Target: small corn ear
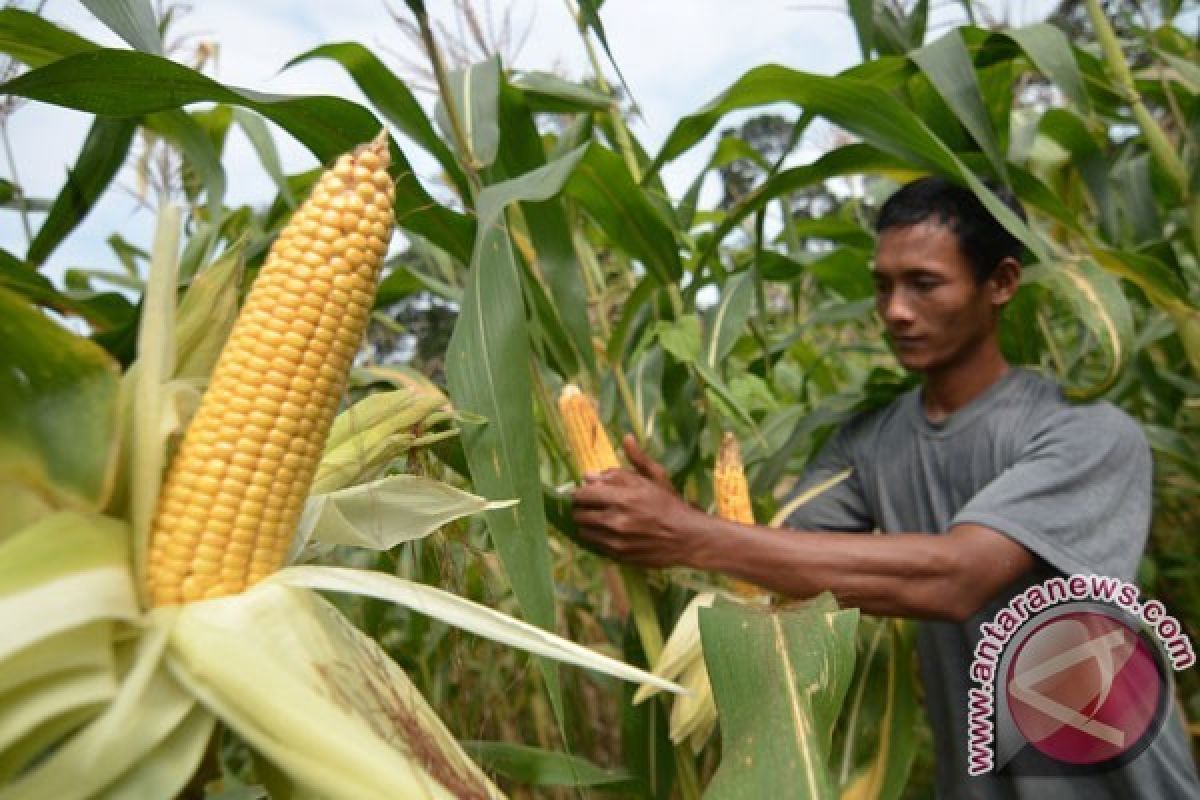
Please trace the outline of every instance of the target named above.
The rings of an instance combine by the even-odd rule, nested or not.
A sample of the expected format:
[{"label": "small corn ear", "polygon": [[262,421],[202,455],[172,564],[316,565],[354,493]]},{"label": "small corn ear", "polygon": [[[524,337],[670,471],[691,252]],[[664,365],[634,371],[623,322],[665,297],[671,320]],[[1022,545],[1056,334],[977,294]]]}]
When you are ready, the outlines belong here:
[{"label": "small corn ear", "polygon": [[[755,524],[748,486],[737,440],[731,432],[724,432],[714,468],[714,491],[717,514],[723,519],[750,525]],[[759,596],[762,592],[752,584],[736,580],[730,580],[731,587],[740,596],[749,598]]]},{"label": "small corn ear", "polygon": [[755,524],[747,482],[737,440],[731,432],[725,432],[723,437],[714,468],[714,490],[717,514],[724,519],[746,524]]},{"label": "small corn ear", "polygon": [[151,531],[147,577],[150,600],[155,606],[235,594],[281,568],[339,403],[353,358],[364,335],[380,269],[393,226],[393,193],[386,133],[340,158],[322,177],[274,243],[215,366],[210,385],[165,478]]},{"label": "small corn ear", "polygon": [[600,421],[593,400],[572,384],[567,384],[560,394],[558,403],[569,445],[580,473],[591,473],[619,467],[619,463],[608,435]]}]

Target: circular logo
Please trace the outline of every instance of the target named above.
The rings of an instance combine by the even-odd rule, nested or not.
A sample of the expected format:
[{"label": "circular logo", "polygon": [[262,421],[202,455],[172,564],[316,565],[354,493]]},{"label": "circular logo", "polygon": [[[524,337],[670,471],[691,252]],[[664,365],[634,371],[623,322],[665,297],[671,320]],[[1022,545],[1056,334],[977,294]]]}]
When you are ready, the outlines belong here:
[{"label": "circular logo", "polygon": [[1117,615],[1094,610],[1064,612],[1038,625],[1021,643],[1010,662],[1005,684],[1011,718],[1026,740],[1043,755],[1065,764],[1102,766],[1115,761],[1124,762],[1140,753],[1155,735],[1169,702],[1165,671],[1157,650]]}]

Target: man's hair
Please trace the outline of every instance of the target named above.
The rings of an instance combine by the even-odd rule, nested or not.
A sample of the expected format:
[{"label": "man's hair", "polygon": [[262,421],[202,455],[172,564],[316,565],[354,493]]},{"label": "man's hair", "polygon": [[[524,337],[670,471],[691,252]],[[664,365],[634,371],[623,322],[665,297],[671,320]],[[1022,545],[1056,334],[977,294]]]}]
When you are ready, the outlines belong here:
[{"label": "man's hair", "polygon": [[[888,229],[906,227],[933,220],[947,228],[956,236],[960,250],[970,265],[977,283],[983,283],[1003,259],[1011,257],[1020,262],[1024,248],[1022,243],[997,221],[971,190],[939,176],[929,176],[908,183],[890,196],[881,209],[876,222],[876,232],[881,234]],[[1025,212],[1013,194],[1003,187],[987,182],[988,187],[1022,220],[1026,220]]]}]

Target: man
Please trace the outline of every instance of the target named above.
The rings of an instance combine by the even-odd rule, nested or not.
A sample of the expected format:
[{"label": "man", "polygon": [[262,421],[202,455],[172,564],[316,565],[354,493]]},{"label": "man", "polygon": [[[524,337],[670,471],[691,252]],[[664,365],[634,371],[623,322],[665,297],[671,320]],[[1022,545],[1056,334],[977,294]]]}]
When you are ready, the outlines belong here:
[{"label": "man", "polygon": [[[580,537],[613,558],[647,567],[684,566],[723,573],[791,597],[804,598],[830,589],[842,604],[873,614],[921,619],[918,646],[928,714],[936,742],[938,796],[950,798],[1166,798],[1200,796],[1186,735],[1176,713],[1150,748],[1124,767],[1102,774],[1050,778],[1007,773],[970,777],[967,771],[967,717],[970,662],[981,626],[1021,590],[1055,575],[1096,574],[1132,580],[1145,543],[1151,511],[1151,455],[1139,427],[1110,404],[1070,406],[1054,383],[1006,362],[996,338],[1000,313],[1019,287],[1021,244],[989,215],[973,193],[942,178],[919,179],[894,194],[880,211],[874,271],[877,308],[898,361],[924,378],[921,386],[883,408],[856,416],[834,434],[797,485],[797,493],[851,467],[852,476],[791,514],[786,527],[807,533],[789,537],[718,519],[690,506],[673,491],[667,473],[627,436],[623,445],[636,471],[618,470],[587,476],[573,498]],[[876,528],[891,536],[863,536]]]}]

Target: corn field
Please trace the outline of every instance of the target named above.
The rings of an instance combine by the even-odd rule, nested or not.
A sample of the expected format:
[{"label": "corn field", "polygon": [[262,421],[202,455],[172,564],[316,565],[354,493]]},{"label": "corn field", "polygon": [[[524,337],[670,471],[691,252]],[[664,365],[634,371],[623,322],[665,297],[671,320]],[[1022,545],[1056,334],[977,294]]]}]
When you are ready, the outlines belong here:
[{"label": "corn field", "polygon": [[[1155,519],[1137,581],[1200,638],[1200,84],[1195,10],[1178,3],[1063,2],[1051,20],[1017,28],[987,27],[963,1],[968,24],[932,32],[928,2],[847,1],[861,63],[831,77],[766,64],[727,78],[727,89],[674,123],[657,151],[637,139],[630,88],[612,57],[600,0],[565,3],[592,67],[586,80],[512,68],[503,55],[456,46],[420,0],[391,8],[415,65],[351,40],[278,56],[282,68],[319,60],[342,69],[366,99],[273,95],[216,80],[208,56],[180,59],[167,46],[179,8],[129,0],[84,5],[125,44],[105,48],[30,10],[0,9],[6,115],[27,101],[82,111],[91,126],[62,187],[53,198],[32,197],[14,176],[0,182],[0,212],[20,216],[29,238],[0,249],[0,798],[372,798],[376,797],[915,798],[931,796],[934,758],[914,666],[915,624],[840,608],[830,595],[790,601],[711,574],[621,567],[585,549],[574,534],[569,489],[583,473],[621,464],[619,438],[631,433],[691,503],[728,519],[777,526],[789,515],[782,498],[837,424],[914,386],[889,353],[872,298],[873,213],[894,187],[933,173],[965,183],[1028,249],[1024,283],[1001,322],[1005,356],[1058,378],[1076,400],[1108,399],[1139,421],[1155,453]],[[152,242],[106,237],[123,273],[63,262],[60,247],[129,168],[143,181],[155,226]],[[233,205],[225,144],[236,127],[252,140],[275,195]],[[1195,741],[1200,732],[1200,683],[1194,670],[1178,674],[1175,688]],[[699,152],[705,163],[686,192],[668,190],[663,168]],[[290,137],[323,166],[286,175],[274,137]],[[990,181],[1012,188],[1030,214],[1026,223],[1004,208]],[[806,164],[793,156],[818,128],[831,144]],[[437,163],[438,185],[417,179],[412,156]],[[800,712],[762,700],[797,691]]]}]

